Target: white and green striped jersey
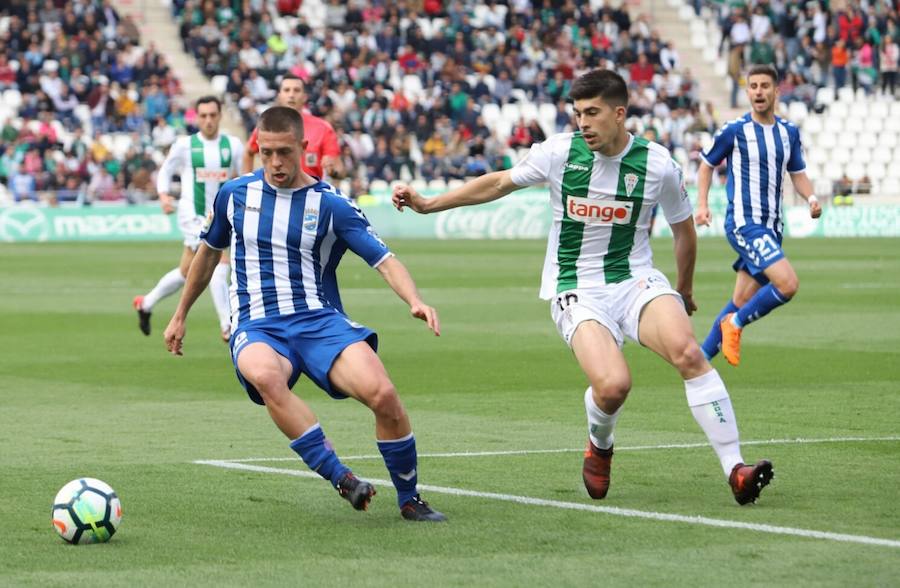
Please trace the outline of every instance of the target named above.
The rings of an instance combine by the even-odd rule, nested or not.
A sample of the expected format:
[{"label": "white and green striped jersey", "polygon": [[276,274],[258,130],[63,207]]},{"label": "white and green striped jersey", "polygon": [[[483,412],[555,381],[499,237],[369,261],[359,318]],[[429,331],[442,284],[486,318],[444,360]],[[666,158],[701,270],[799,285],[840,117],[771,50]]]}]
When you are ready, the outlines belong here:
[{"label": "white and green striped jersey", "polygon": [[652,254],[649,243],[649,232],[654,206],[660,204],[669,225],[690,218],[692,210],[684,188],[681,168],[672,158],[668,150],[659,144],[629,135],[629,143],[620,155],[609,157],[590,150],[580,132],[559,134],[532,146],[529,153],[511,169],[511,180],[519,186],[549,183],[553,221],[549,235],[540,294],[541,298],[550,299],[560,292],[576,288],[590,288],[623,281],[631,277],[633,269],[652,267]]},{"label": "white and green striped jersey", "polygon": [[221,185],[228,180],[240,175],[241,160],[243,153],[243,143],[238,138],[222,133],[212,139],[205,139],[199,132],[193,135],[180,137],[172,146],[159,171],[157,178],[157,193],[170,193],[173,174],[179,174],[181,179],[181,194],[178,211],[182,214],[189,212],[197,216],[206,216],[212,209],[213,202]]}]

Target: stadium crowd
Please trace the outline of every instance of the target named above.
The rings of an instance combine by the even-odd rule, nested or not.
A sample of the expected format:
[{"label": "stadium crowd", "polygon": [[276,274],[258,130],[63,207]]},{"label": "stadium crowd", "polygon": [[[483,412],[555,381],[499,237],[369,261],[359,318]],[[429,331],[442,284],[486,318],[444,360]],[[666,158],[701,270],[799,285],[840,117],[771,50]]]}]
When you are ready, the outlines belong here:
[{"label": "stadium crowd", "polygon": [[[728,51],[728,72],[734,81],[740,81],[740,73],[748,64],[773,63],[781,75],[781,100],[787,102],[799,100],[813,106],[818,88],[830,85],[837,89],[850,84],[854,90],[861,88],[869,95],[877,92],[895,97],[900,56],[900,28],[899,3],[888,0],[833,0],[826,2],[803,0],[751,0],[745,4],[721,3],[718,14],[723,34],[719,52]],[[739,84],[733,84],[732,104],[735,104]]]},{"label": "stadium crowd", "polygon": [[[573,128],[565,97],[573,77],[595,67],[615,68],[630,82],[629,129],[658,141],[671,149],[691,180],[700,148],[699,133],[714,133],[718,122],[710,104],[701,102],[691,72],[682,67],[677,51],[651,26],[649,17],[603,1],[548,0],[530,1],[415,0],[394,2],[363,0],[173,0],[171,5],[184,45],[251,131],[259,113],[272,103],[280,75],[291,72],[307,81],[310,110],[332,123],[341,138],[343,163],[356,194],[374,180],[460,178],[509,167],[524,148],[552,133]],[[194,112],[181,94],[178,80],[152,42],[142,48],[134,24],[118,15],[107,0],[11,0],[0,9],[0,180],[16,200],[37,199],[40,192],[79,202],[138,201],[154,196],[154,171],[178,133],[193,131]],[[894,93],[897,73],[897,7],[886,3],[832,2],[827,12],[819,2],[753,0],[749,5],[721,5],[723,45],[735,70],[747,63],[773,61],[783,74],[782,99],[812,102],[818,86],[847,83]]]}]

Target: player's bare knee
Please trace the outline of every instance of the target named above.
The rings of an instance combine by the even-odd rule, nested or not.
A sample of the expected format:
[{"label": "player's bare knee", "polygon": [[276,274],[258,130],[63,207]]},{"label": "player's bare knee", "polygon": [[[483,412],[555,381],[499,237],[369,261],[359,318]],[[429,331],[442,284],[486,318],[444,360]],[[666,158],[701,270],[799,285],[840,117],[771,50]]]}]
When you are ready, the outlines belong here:
[{"label": "player's bare knee", "polygon": [[799,289],[799,280],[795,275],[778,286],[778,290],[788,299],[793,298],[797,293]]},{"label": "player's bare knee", "polygon": [[392,383],[388,381],[375,383],[369,392],[366,397],[366,405],[378,416],[384,418],[395,420],[399,420],[403,417],[404,410],[396,390]]},{"label": "player's bare knee", "polygon": [[592,382],[593,394],[595,404],[601,407],[611,405],[609,404],[619,405],[626,399],[631,387],[631,382],[630,378],[626,376],[622,377],[613,376],[605,378],[599,382]]},{"label": "player's bare knee", "polygon": [[692,338],[686,340],[675,348],[671,356],[671,362],[681,374],[690,377],[705,370],[707,361],[696,341]]},{"label": "player's bare knee", "polygon": [[278,405],[284,402],[286,395],[290,393],[282,376],[277,370],[267,370],[254,375],[251,381],[254,386],[267,405]]}]

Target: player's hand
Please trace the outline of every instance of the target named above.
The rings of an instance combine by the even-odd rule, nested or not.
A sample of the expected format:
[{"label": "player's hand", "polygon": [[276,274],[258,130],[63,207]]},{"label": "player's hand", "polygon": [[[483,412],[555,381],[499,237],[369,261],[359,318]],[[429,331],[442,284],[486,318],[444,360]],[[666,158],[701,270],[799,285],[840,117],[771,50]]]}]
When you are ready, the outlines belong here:
[{"label": "player's hand", "polygon": [[426,322],[429,328],[433,331],[436,336],[440,336],[440,324],[437,311],[434,308],[420,302],[411,305],[410,312],[412,316]]},{"label": "player's hand", "polygon": [[424,212],[424,199],[416,190],[409,186],[404,184],[399,184],[394,187],[392,198],[393,204],[397,210],[402,212],[404,207],[408,207],[418,213]]},{"label": "player's hand", "polygon": [[175,200],[171,195],[161,193],[159,196],[159,200],[162,210],[166,214],[170,214],[174,212],[176,208],[175,205]]},{"label": "player's hand", "polygon": [[680,292],[683,302],[685,310],[690,317],[697,309],[697,306],[694,300],[691,292]]},{"label": "player's hand", "polygon": [[809,202],[809,206],[810,214],[811,218],[816,219],[820,217],[822,213],[822,208],[819,202],[814,200],[814,201]]},{"label": "player's hand", "polygon": [[185,327],[183,322],[173,317],[164,332],[164,339],[168,351],[174,355],[178,356],[183,355],[182,345],[185,334]]},{"label": "player's hand", "polygon": [[703,226],[709,226],[711,222],[711,213],[708,206],[698,206],[695,215],[695,224]]}]

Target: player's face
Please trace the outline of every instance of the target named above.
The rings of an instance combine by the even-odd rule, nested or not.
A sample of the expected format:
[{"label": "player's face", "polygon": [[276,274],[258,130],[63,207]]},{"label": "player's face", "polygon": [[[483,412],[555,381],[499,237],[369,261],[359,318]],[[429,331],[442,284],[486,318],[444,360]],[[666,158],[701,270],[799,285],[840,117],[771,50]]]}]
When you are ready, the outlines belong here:
[{"label": "player's face", "polygon": [[197,122],[199,130],[206,138],[213,138],[217,134],[221,117],[221,113],[216,102],[201,103],[197,108]]},{"label": "player's face", "polygon": [[621,127],[624,123],[626,108],[622,106],[614,106],[609,104],[601,98],[597,97],[589,99],[575,100],[574,105],[575,120],[589,148],[593,151],[599,151],[614,143],[620,132]]},{"label": "player's face", "polygon": [[299,142],[296,136],[290,132],[273,132],[260,130],[258,134],[259,151],[264,169],[266,181],[273,186],[280,188],[290,188],[297,187],[298,176],[301,174],[300,161],[305,142]]},{"label": "player's face", "polygon": [[747,84],[747,94],[753,109],[757,114],[766,115],[771,115],[774,111],[774,107],[777,97],[777,88],[773,79],[769,75],[763,74],[749,76]]},{"label": "player's face", "polygon": [[279,105],[293,108],[299,112],[306,103],[307,97],[304,85],[301,80],[293,79],[282,80],[277,98]]}]

